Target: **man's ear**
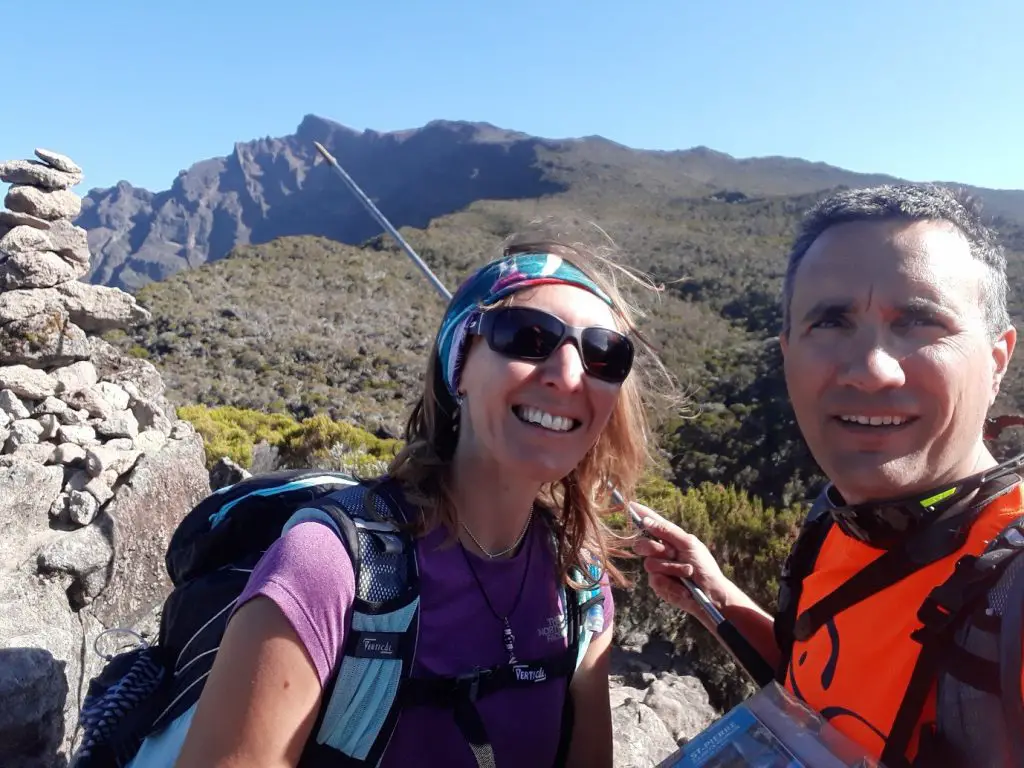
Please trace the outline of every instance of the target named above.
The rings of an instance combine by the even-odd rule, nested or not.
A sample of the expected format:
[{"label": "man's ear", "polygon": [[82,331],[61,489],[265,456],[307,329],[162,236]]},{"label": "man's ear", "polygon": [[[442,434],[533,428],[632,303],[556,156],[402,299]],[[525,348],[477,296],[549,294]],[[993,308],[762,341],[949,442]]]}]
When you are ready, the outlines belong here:
[{"label": "man's ear", "polygon": [[994,402],[999,392],[1001,382],[1006,373],[1015,348],[1016,338],[1016,332],[1015,327],[1011,326],[999,336],[992,346],[992,354],[994,366],[990,405]]},{"label": "man's ear", "polygon": [[787,351],[788,335],[788,331],[784,329],[778,336],[778,340],[783,357],[785,357]]}]

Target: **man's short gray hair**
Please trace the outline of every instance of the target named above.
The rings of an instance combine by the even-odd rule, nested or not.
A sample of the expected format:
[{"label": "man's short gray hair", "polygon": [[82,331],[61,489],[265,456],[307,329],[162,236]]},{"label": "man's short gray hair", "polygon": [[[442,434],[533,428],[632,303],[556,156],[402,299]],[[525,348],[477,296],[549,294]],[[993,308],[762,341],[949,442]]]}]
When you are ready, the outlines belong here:
[{"label": "man's short gray hair", "polygon": [[1011,325],[1007,307],[1008,283],[1006,273],[1006,259],[995,232],[984,224],[978,203],[966,193],[934,185],[883,185],[870,188],[838,191],[819,201],[805,214],[790,252],[783,288],[783,332],[788,334],[790,326],[790,307],[796,273],[800,263],[813,242],[830,227],[844,223],[862,221],[943,221],[954,225],[967,240],[973,257],[985,267],[980,289],[986,326],[994,339]]}]

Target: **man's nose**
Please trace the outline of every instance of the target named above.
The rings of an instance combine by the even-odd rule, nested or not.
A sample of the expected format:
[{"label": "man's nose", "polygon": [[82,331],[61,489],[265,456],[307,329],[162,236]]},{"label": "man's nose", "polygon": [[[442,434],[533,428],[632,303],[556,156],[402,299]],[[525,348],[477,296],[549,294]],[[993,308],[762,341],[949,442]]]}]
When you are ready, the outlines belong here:
[{"label": "man's nose", "polygon": [[862,345],[851,357],[842,368],[838,377],[839,383],[850,386],[866,392],[872,392],[902,386],[905,382],[905,375],[898,355],[878,341],[873,341],[869,344]]}]

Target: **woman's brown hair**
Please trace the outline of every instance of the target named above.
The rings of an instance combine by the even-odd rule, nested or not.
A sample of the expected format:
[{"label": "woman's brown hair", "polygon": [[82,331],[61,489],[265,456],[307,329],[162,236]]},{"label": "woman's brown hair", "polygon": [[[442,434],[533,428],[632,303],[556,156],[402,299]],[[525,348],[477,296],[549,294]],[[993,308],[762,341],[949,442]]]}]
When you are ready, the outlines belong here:
[{"label": "woman's brown hair", "polygon": [[[627,303],[617,284],[617,275],[649,289],[658,290],[644,275],[612,261],[611,246],[595,247],[541,230],[516,234],[505,241],[503,256],[529,252],[548,252],[562,257],[586,273],[612,299],[613,311],[621,330],[633,338],[637,351],[632,372],[621,386],[615,408],[598,439],[570,475],[543,488],[538,501],[552,512],[559,556],[558,568],[565,583],[574,586],[590,585],[592,580],[572,578],[574,567],[586,576],[590,564],[596,562],[614,584],[626,583],[613,558],[630,555],[616,543],[620,540],[604,522],[611,505],[611,489],[616,487],[625,498],[630,499],[648,463],[652,438],[643,395],[653,385],[650,374],[656,370],[670,381],[668,373],[635,323],[640,311]],[[400,483],[407,497],[423,511],[416,527],[421,534],[443,523],[454,537],[458,534],[450,483],[450,465],[458,437],[457,429],[458,409],[443,380],[436,337],[427,364],[424,391],[416,403],[406,424],[404,448],[391,463],[387,474]],[[515,294],[499,303],[509,304]]]}]

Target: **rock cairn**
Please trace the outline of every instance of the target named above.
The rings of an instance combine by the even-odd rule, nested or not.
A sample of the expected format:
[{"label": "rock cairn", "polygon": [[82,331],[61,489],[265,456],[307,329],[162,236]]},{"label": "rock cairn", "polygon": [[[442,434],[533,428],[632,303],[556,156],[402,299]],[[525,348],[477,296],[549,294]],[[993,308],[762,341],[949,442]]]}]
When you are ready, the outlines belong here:
[{"label": "rock cairn", "polygon": [[0,164],[0,179],[12,184],[4,201],[8,210],[0,211],[0,446],[0,465],[10,466],[20,459],[52,467],[45,490],[56,489],[59,469],[61,486],[48,512],[54,520],[80,526],[88,525],[113,495],[115,486],[145,451],[158,451],[173,430],[166,403],[160,401],[162,386],[154,369],[146,381],[118,376],[117,353],[100,338],[88,336],[149,319],[149,313],[137,305],[133,297],[121,290],[78,282],[89,272],[90,254],[86,231],[70,220],[80,211],[81,199],[69,189],[83,179],[81,168],[63,155],[36,149],[39,161],[13,161]]},{"label": "rock cairn", "polygon": [[104,628],[136,628],[169,591],[162,559],[170,533],[187,510],[210,492],[201,439],[187,422],[177,420],[158,371],[147,361],[124,355],[100,335],[149,319],[149,314],[124,290],[81,282],[91,269],[87,231],[73,223],[82,201],[71,189],[83,180],[82,168],[63,155],[37,148],[35,160],[0,161],[0,180],[11,184],[0,213],[0,621],[0,743],[0,766],[64,766],[74,746],[82,694],[102,662],[91,649]]}]

